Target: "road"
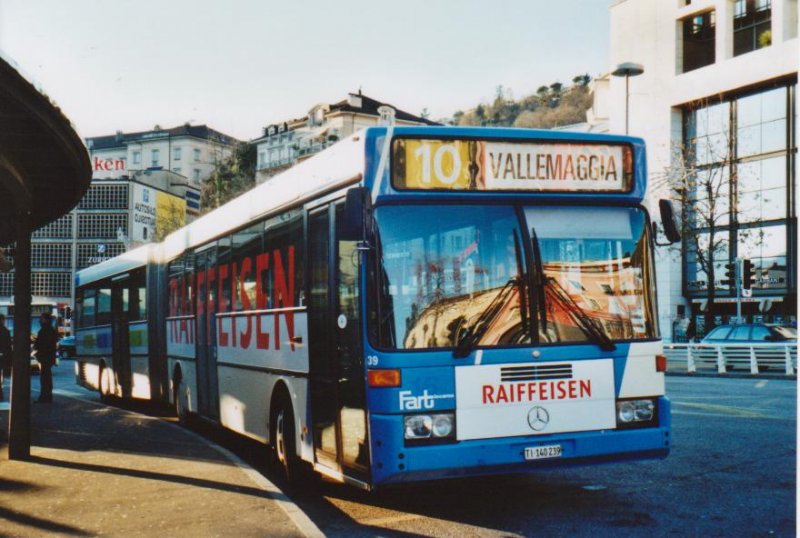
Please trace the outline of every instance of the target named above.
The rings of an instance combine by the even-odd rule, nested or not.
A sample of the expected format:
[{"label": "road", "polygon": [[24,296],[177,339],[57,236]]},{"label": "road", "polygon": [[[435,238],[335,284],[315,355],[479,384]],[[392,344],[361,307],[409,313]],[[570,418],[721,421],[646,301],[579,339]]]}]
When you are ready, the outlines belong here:
[{"label": "road", "polygon": [[[796,381],[778,379],[739,379],[668,377],[667,388],[673,403],[673,452],[667,460],[617,464],[546,471],[534,474],[457,480],[419,485],[370,494],[342,485],[321,482],[291,493],[292,498],[328,536],[458,536],[506,537],[511,536],[795,536]],[[204,432],[238,453],[273,481],[279,482],[265,462],[266,448],[217,432]],[[76,391],[69,361],[56,369],[56,386]]]}]

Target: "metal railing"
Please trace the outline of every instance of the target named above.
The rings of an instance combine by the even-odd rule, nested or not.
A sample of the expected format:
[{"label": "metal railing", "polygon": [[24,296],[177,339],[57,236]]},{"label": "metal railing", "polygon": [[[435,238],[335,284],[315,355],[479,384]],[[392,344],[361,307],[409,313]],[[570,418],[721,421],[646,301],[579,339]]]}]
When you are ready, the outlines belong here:
[{"label": "metal railing", "polygon": [[670,371],[684,371],[689,373],[710,372],[725,374],[731,371],[745,371],[755,375],[766,371],[788,375],[794,375],[797,369],[797,342],[783,342],[779,343],[732,343],[716,344],[706,343],[677,343],[664,345],[664,353],[667,357]]}]

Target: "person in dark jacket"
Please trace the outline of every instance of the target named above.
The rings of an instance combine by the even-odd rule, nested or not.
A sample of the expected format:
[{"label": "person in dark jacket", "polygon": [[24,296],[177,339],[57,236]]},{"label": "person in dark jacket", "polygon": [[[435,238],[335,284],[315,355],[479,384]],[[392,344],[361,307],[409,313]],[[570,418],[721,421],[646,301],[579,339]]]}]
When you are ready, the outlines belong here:
[{"label": "person in dark jacket", "polygon": [[51,326],[51,317],[50,313],[44,312],[40,317],[41,328],[38,333],[35,345],[37,361],[40,363],[40,396],[37,402],[47,403],[52,402],[52,368],[55,363],[57,336],[55,329]]},{"label": "person in dark jacket", "polygon": [[10,333],[5,324],[5,316],[0,314],[0,400],[4,400],[3,385],[3,380],[10,375],[12,356],[12,341]]}]

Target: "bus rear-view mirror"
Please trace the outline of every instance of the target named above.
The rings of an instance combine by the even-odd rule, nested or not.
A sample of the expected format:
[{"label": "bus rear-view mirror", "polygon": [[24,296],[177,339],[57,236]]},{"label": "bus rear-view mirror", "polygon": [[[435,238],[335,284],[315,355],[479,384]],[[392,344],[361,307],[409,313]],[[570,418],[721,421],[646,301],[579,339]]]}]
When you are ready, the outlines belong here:
[{"label": "bus rear-view mirror", "polygon": [[661,199],[659,202],[659,207],[662,223],[663,232],[670,244],[676,243],[681,241],[681,233],[676,213],[670,200]]}]

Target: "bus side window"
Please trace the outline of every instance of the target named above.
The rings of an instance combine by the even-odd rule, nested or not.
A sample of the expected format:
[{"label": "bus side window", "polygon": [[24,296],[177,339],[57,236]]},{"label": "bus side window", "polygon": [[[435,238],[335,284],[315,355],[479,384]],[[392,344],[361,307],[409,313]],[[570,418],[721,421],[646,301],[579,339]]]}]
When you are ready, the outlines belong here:
[{"label": "bus side window", "polygon": [[88,289],[83,291],[83,299],[81,308],[80,321],[82,327],[90,327],[96,324],[96,290]]},{"label": "bus side window", "polygon": [[107,324],[111,322],[111,288],[101,288],[97,290],[97,309],[96,320],[97,324]]}]

